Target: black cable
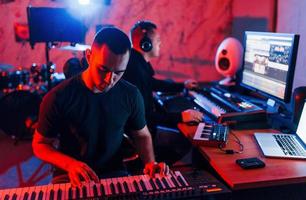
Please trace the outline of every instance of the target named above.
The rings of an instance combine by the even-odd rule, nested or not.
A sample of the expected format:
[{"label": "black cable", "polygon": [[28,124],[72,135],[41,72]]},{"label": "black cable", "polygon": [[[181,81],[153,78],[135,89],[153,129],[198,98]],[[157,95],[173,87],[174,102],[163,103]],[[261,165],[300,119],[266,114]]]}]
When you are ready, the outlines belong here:
[{"label": "black cable", "polygon": [[234,140],[239,146],[239,151],[237,151],[233,149],[224,149],[225,143],[221,144],[218,146],[221,151],[226,153],[227,154],[242,153],[244,149],[244,145],[242,144],[240,140],[234,133],[230,132],[230,134],[232,134],[234,136],[235,140]]}]

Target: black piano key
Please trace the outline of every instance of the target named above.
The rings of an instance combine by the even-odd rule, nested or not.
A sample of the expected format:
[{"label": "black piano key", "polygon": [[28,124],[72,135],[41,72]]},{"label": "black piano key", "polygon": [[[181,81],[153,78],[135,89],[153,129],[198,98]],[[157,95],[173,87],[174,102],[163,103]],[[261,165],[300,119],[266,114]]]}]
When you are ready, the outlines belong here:
[{"label": "black piano key", "polygon": [[73,197],[73,192],[71,186],[68,191],[68,199],[72,199]]},{"label": "black piano key", "polygon": [[155,183],[158,185],[159,189],[164,189],[162,184],[160,180],[157,178],[155,179]]},{"label": "black piano key", "polygon": [[50,200],[54,200],[54,190],[52,189],[50,190],[50,194],[49,198]]},{"label": "black piano key", "polygon": [[115,187],[113,183],[110,183],[111,194],[113,195],[117,193],[116,192]]},{"label": "black piano key", "polygon": [[25,192],[23,200],[27,200],[29,195],[29,193],[27,192]]},{"label": "black piano key", "polygon": [[116,184],[120,195],[121,194],[123,193],[123,192],[120,182],[116,182],[118,183]]},{"label": "black piano key", "polygon": [[98,196],[98,192],[97,187],[96,185],[93,185],[93,191],[94,197],[97,197]]},{"label": "black piano key", "polygon": [[153,189],[153,190],[157,190],[158,189],[154,183],[153,179],[151,178],[150,177],[149,182],[151,185]]},{"label": "black piano key", "polygon": [[36,192],[34,190],[31,195],[30,200],[35,200],[36,196]]},{"label": "black piano key", "polygon": [[43,193],[44,195],[43,191],[40,191],[38,194],[38,200],[43,200]]},{"label": "black piano key", "polygon": [[12,200],[16,200],[17,199],[17,195],[18,194],[14,193],[12,199]]},{"label": "black piano key", "polygon": [[187,186],[181,177],[182,176],[178,176],[177,178],[179,182],[180,182],[183,187],[186,187]]},{"label": "black piano key", "polygon": [[146,193],[147,189],[144,182],[142,181],[144,180],[140,180],[140,184],[144,192],[145,191]]},{"label": "black piano key", "polygon": [[100,184],[100,191],[103,197],[105,194],[105,189],[103,184]]},{"label": "black piano key", "polygon": [[87,197],[87,190],[86,186],[83,186],[82,188],[83,198],[86,197]]},{"label": "black piano key", "polygon": [[57,200],[62,200],[62,190],[60,189],[58,189],[57,194]]},{"label": "black piano key", "polygon": [[10,197],[7,193],[4,198],[4,200],[9,200],[10,198]]},{"label": "black piano key", "polygon": [[124,181],[123,184],[123,186],[126,192],[129,193],[130,192],[126,181]]},{"label": "black piano key", "polygon": [[177,187],[181,187],[180,186],[177,181],[172,175],[171,178],[170,178],[175,186]]},{"label": "black piano key", "polygon": [[133,184],[137,192],[140,192],[140,189],[136,181],[134,179]]},{"label": "black piano key", "polygon": [[76,199],[79,199],[80,197],[80,188],[78,187],[76,187]]},{"label": "black piano key", "polygon": [[161,179],[164,184],[166,188],[166,189],[170,189],[171,188],[166,179],[164,178],[166,177],[162,177]]}]

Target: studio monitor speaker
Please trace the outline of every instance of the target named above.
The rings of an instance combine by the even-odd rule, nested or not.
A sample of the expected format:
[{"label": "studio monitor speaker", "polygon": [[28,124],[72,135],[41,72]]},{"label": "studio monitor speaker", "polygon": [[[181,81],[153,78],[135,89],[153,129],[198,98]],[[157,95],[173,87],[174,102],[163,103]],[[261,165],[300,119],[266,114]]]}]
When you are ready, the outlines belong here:
[{"label": "studio monitor speaker", "polygon": [[215,66],[217,71],[222,75],[228,78],[230,77],[230,78],[234,77],[236,73],[241,66],[242,64],[243,52],[243,48],[241,44],[236,38],[230,37],[222,41],[217,50],[216,56],[215,59]]}]

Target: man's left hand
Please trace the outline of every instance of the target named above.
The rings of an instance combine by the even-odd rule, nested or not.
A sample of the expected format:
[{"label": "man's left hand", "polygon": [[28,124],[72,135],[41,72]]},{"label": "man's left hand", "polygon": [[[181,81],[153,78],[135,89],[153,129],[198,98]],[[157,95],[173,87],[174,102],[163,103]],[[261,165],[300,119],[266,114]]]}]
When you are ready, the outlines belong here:
[{"label": "man's left hand", "polygon": [[195,89],[199,87],[198,82],[197,82],[194,80],[186,80],[184,83],[184,87],[187,89]]},{"label": "man's left hand", "polygon": [[151,162],[146,164],[144,170],[143,169],[144,174],[148,174],[150,177],[154,177],[155,173],[159,173],[160,175],[165,176],[169,174],[169,167],[166,163],[162,162],[159,163],[155,162]]}]

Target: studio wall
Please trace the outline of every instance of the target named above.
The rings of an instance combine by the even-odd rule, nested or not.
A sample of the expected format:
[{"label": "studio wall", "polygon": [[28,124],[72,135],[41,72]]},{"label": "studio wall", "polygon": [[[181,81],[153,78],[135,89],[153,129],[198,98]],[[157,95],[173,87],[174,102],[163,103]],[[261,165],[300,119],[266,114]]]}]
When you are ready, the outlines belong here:
[{"label": "studio wall", "polygon": [[305,55],[306,49],[306,21],[305,23],[306,15],[305,11],[306,7],[306,1],[294,0],[279,0],[278,5],[277,32],[291,33],[295,33],[300,35],[299,46],[295,71],[293,88],[301,86],[306,86],[306,59]]},{"label": "studio wall", "polygon": [[[85,20],[89,30],[86,39],[87,44],[91,44],[95,31],[95,25],[100,24],[112,24],[121,28],[127,33],[132,25],[139,19],[144,19],[151,20],[156,23],[161,34],[162,45],[161,56],[152,62],[158,77],[169,78],[180,81],[190,78],[200,81],[208,81],[217,80],[221,78],[217,73],[214,67],[214,59],[216,50],[221,41],[226,37],[236,33],[242,34],[243,30],[240,25],[233,30],[233,21],[238,17],[255,19],[259,18],[264,20],[266,24],[265,29],[269,30],[271,25],[271,4],[272,0],[266,1],[260,0],[262,7],[258,8],[248,1],[238,0],[180,0],[174,1],[170,0],[131,0],[127,1],[117,0],[112,0],[110,5],[102,5],[97,13]],[[0,4],[0,18],[5,20],[0,20],[0,63],[4,63],[27,68],[33,63],[43,64],[45,60],[44,44],[37,44],[34,50],[31,49],[28,43],[16,43],[14,36],[13,25],[15,22],[26,23],[26,6],[30,3],[34,6],[48,6],[57,7],[66,6],[63,0],[33,0],[29,1],[21,0],[16,0],[10,3]],[[57,71],[61,72],[63,64],[69,57],[73,56],[71,52],[63,51],[55,48],[50,51],[50,60],[54,62],[57,66]]]}]

